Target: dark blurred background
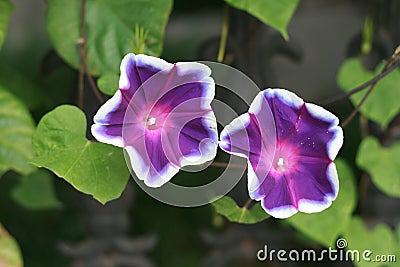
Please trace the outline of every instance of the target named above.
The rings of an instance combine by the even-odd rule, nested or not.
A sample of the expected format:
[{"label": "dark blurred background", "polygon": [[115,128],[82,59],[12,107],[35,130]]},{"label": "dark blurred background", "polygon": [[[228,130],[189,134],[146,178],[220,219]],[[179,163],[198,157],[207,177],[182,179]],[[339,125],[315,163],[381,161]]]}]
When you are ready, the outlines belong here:
[{"label": "dark blurred background", "polygon": [[[107,259],[120,258],[120,266],[155,266],[176,267],[199,266],[352,266],[352,263],[334,263],[330,262],[302,263],[257,262],[255,253],[266,244],[275,248],[322,248],[291,228],[282,221],[271,219],[258,224],[249,226],[230,223],[215,213],[211,206],[192,208],[177,208],[160,203],[140,190],[132,179],[122,198],[102,207],[90,197],[80,194],[62,179],[54,178],[58,197],[63,203],[63,209],[44,211],[31,211],[20,206],[11,199],[9,192],[16,184],[15,174],[10,172],[0,179],[0,220],[20,244],[26,267],[57,266],[116,266]],[[270,28],[244,12],[230,9],[231,21],[225,61],[247,74],[262,88],[275,87],[285,88],[293,91],[308,101],[317,102],[340,93],[336,81],[337,70],[345,59],[358,54],[361,44],[361,32],[366,14],[377,16],[379,23],[371,52],[365,60],[371,68],[381,60],[390,56],[400,39],[400,1],[301,0],[288,29],[290,40],[286,43],[277,31]],[[173,12],[166,30],[164,48],[162,57],[171,62],[193,60],[216,60],[223,17],[224,1],[207,0],[199,1],[175,0]],[[12,0],[15,7],[10,24],[9,35],[0,56],[0,62],[12,65],[31,78],[36,78],[53,67],[64,64],[52,49],[45,30],[45,18],[46,2],[39,0]],[[385,221],[393,225],[399,222],[399,202],[385,196],[369,185],[368,211],[359,206],[357,212],[362,213],[373,221]],[[360,140],[360,134],[357,123],[353,123],[345,129],[346,144],[340,155],[354,163],[355,152]],[[60,103],[65,103],[64,97],[74,104],[74,94],[70,93],[77,83],[77,72],[65,69],[63,85],[54,84],[55,95],[60,94]],[[178,183],[216,175],[220,170],[213,169],[196,175],[181,172],[174,180]],[[344,101],[326,108],[334,110],[342,120],[352,111],[350,102]],[[230,194],[242,205],[247,199],[246,181],[242,181]],[[88,104],[85,111],[90,118],[99,107],[89,90],[85,100]],[[34,114],[38,120],[47,110]],[[238,105],[238,112],[244,112],[247,107]],[[136,264],[132,265],[123,261],[133,260]],[[102,251],[104,256],[97,258],[98,251]],[[220,152],[219,158],[227,157]],[[225,98],[217,93],[217,98]]]}]

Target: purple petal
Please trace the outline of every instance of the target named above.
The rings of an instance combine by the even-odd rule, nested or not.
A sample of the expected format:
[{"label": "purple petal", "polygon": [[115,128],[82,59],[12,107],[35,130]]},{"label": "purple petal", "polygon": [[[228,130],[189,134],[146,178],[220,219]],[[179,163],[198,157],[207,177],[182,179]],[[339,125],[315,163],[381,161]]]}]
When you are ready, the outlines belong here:
[{"label": "purple petal", "polygon": [[311,160],[307,162],[302,162],[302,164],[298,166],[298,170],[292,174],[292,180],[294,191],[294,195],[299,206],[300,211],[309,213],[312,212],[319,212],[330,206],[332,201],[336,198],[338,191],[337,174],[336,176],[336,181],[332,181],[335,177],[329,177],[332,171],[337,172],[333,162],[329,162],[323,163],[316,160]]},{"label": "purple petal", "polygon": [[276,134],[278,139],[285,139],[296,131],[295,129],[296,125],[295,123],[298,119],[300,115],[300,108],[304,105],[304,101],[293,93],[286,90],[280,89],[267,89],[262,92],[267,100],[270,108],[273,114],[275,121],[275,125],[277,130]]},{"label": "purple petal", "polygon": [[182,129],[179,136],[179,147],[181,152],[184,157],[181,161],[181,166],[188,165],[201,164],[211,160],[216,156],[217,146],[218,142],[217,138],[215,118],[204,117],[194,119],[188,122]]},{"label": "purple petal", "polygon": [[[301,167],[293,173],[279,174],[275,174],[270,173],[261,186],[256,191],[251,194],[252,198],[258,200],[262,200],[262,205],[265,210],[274,217],[279,218],[286,218],[291,216],[298,211],[309,213],[314,212],[319,212],[330,206],[332,201],[337,197],[337,175],[334,163],[321,164],[319,161],[314,160],[299,166]],[[334,177],[326,177],[331,175]],[[336,182],[330,180],[335,180],[336,177]]]},{"label": "purple petal", "polygon": [[329,158],[333,161],[336,157],[339,151],[343,144],[343,132],[342,128],[338,126],[339,122],[338,118],[334,115],[328,111],[316,105],[309,103],[306,104],[307,110],[313,118],[319,119],[329,124],[328,132],[332,135],[331,139],[327,144],[327,151]]},{"label": "purple petal", "polygon": [[100,108],[94,117],[94,124],[91,128],[92,135],[99,141],[105,143],[111,144],[119,147],[123,147],[122,134],[122,126],[124,119],[125,112],[128,105],[123,99],[120,91],[117,91],[113,97],[109,100],[102,106]]},{"label": "purple petal", "polygon": [[217,144],[216,120],[214,114],[210,111],[194,116],[192,114],[189,116],[182,116],[182,113],[171,113],[166,122],[165,128],[166,130],[166,134],[162,136],[163,144],[169,143],[172,147],[167,153],[167,158],[177,158],[176,164],[181,166],[201,164],[213,159],[216,155],[217,148]]},{"label": "purple petal", "polygon": [[130,91],[133,95],[139,87],[144,83],[152,76],[157,73],[164,70],[172,68],[173,64],[171,64],[159,58],[149,56],[140,54],[141,55],[135,55],[132,53],[126,55],[123,59],[121,63],[120,70],[121,72],[119,84],[119,87],[121,90]]},{"label": "purple petal", "polygon": [[[211,70],[205,65],[193,62],[181,62],[173,64],[166,64],[159,60],[151,57],[141,57],[137,61],[137,68],[142,80],[142,88],[147,102],[163,104],[167,106],[171,104],[175,106],[188,99],[193,98],[213,99],[214,95],[215,87],[213,79],[209,77]],[[148,66],[153,64],[158,66],[156,68],[146,72]],[[205,101],[204,108],[208,108],[209,101]],[[152,89],[157,87],[157,90]],[[158,72],[153,71],[158,70]]]},{"label": "purple petal", "polygon": [[310,197],[307,197],[299,199],[298,204],[299,202],[299,211],[307,213],[319,212],[322,211],[330,206],[332,202],[336,199],[338,192],[338,185],[339,185],[336,168],[334,163],[333,162],[329,164],[327,169],[326,174],[328,178],[332,183],[333,191],[333,193],[328,193],[324,195],[322,199],[315,200],[316,198],[314,192],[314,198]]},{"label": "purple petal", "polygon": [[[283,175],[282,177],[268,177],[264,182],[263,186],[263,190],[267,190],[265,195],[261,202],[262,207],[272,216],[276,218],[287,218],[298,212],[297,204],[294,199],[292,193],[291,189],[292,185],[288,181]],[[264,184],[269,186],[264,188]]]},{"label": "purple petal", "polygon": [[229,124],[224,128],[220,135],[220,140],[219,144],[221,149],[231,154],[236,155],[242,157],[249,158],[250,154],[253,154],[259,157],[262,148],[261,133],[257,124],[256,120],[252,119],[253,115],[246,113],[241,115],[235,119]]},{"label": "purple petal", "polygon": [[130,159],[130,164],[138,179],[143,180],[146,185],[150,187],[159,187],[166,183],[179,171],[179,167],[170,162],[164,152],[160,137],[154,137],[144,136],[136,141],[134,146],[127,146],[125,147]]},{"label": "purple petal", "polygon": [[[215,83],[211,77],[207,77],[199,81],[194,81],[188,79],[186,83],[170,89],[164,93],[157,102],[157,104],[169,107],[171,110],[175,109],[174,112],[184,112],[183,108],[185,107],[191,110],[211,110],[210,104],[214,97],[215,87]],[[189,102],[188,105],[184,103]]]},{"label": "purple petal", "polygon": [[299,149],[299,154],[307,157],[311,157],[323,159],[328,159],[328,153],[327,146],[330,141],[333,137],[334,133],[329,130],[330,124],[326,122],[317,119],[310,115],[307,108],[308,104],[305,104],[300,110],[300,114],[299,118],[296,123],[295,132],[291,134],[288,138],[293,144],[296,144]]},{"label": "purple petal", "polygon": [[272,114],[269,110],[269,105],[261,91],[255,98],[249,109],[249,113],[244,114],[235,119],[228,125],[224,129],[221,133],[220,142],[219,144],[222,150],[235,155],[249,159],[249,165],[252,169],[258,169],[258,174],[262,173],[265,175],[251,175],[249,166],[248,170],[248,188],[250,193],[256,190],[265,179],[270,168],[274,157],[276,140],[276,134]]},{"label": "purple petal", "polygon": [[118,147],[123,147],[122,132],[122,125],[107,125],[94,124],[91,128],[92,135],[100,142],[104,143],[111,144]]},{"label": "purple petal", "polygon": [[94,123],[103,125],[107,125],[122,124],[124,120],[125,113],[128,106],[128,102],[124,101],[122,96],[121,91],[117,90],[113,97],[109,99],[106,103],[101,106],[94,117]]}]

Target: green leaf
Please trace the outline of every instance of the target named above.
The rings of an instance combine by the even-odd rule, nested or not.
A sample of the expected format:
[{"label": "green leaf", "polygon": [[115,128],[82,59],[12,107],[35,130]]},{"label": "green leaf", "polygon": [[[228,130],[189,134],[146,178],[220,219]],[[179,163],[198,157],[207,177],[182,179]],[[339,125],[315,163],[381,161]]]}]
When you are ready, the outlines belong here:
[{"label": "green leaf", "polygon": [[0,86],[0,169],[0,178],[7,170],[13,170],[22,174],[26,175],[35,170],[34,166],[27,162],[33,157],[32,144],[32,137],[34,130],[34,123],[26,107],[14,96],[3,88]]},{"label": "green leaf", "polygon": [[119,77],[117,74],[113,73],[107,73],[103,75],[98,79],[97,84],[99,88],[99,90],[105,94],[110,95],[114,95],[117,90],[118,90],[119,82]]},{"label": "green leaf", "polygon": [[[368,118],[379,124],[385,129],[389,123],[400,110],[400,106],[398,100],[400,97],[400,70],[394,70],[394,71],[378,82],[373,91],[362,106],[360,110],[361,113]],[[356,87],[371,79],[379,73],[383,66],[378,66],[375,72],[373,72],[366,70],[358,59],[349,59],[343,63],[339,70],[337,78],[339,86],[345,91],[347,92]],[[368,90],[369,89],[364,89],[363,91],[355,94],[350,97],[352,103],[356,106],[361,100]]]},{"label": "green leaf", "polygon": [[13,68],[4,65],[0,65],[0,85],[7,89],[16,96],[23,102],[27,105],[28,108],[33,109],[41,106],[47,98],[40,86],[33,81],[28,78],[24,74]]},{"label": "green leaf", "polygon": [[372,180],[377,187],[389,196],[396,197],[400,197],[400,143],[394,143],[391,147],[387,148],[382,147],[376,139],[372,137],[365,138],[360,145],[357,156],[357,163],[359,167],[370,173]]},{"label": "green leaf", "polygon": [[288,35],[286,29],[297,7],[299,0],[237,0],[224,0],[229,4],[238,9],[243,10],[254,16],[266,24],[279,31],[286,40],[288,39]]},{"label": "green leaf", "polygon": [[337,167],[340,184],[340,190],[337,199],[333,202],[331,207],[319,213],[307,214],[303,213],[299,213],[288,219],[285,221],[287,222],[313,240],[327,247],[334,246],[336,240],[339,235],[346,228],[356,204],[356,191],[354,179],[354,176],[350,168],[343,159],[336,159],[335,163]]},{"label": "green leaf", "polygon": [[119,197],[124,189],[129,177],[129,172],[124,159],[122,149],[106,144],[88,141],[85,136],[86,132],[86,119],[84,114],[81,110],[74,106],[64,105],[57,108],[43,116],[34,134],[33,141],[33,146],[36,157],[32,160],[35,165],[49,169],[59,176],[63,178],[80,191],[84,193],[93,195],[94,198],[103,203]]},{"label": "green leaf", "polygon": [[[123,56],[132,51],[131,44],[135,38],[135,30],[136,24],[148,32],[144,53],[155,56],[160,56],[165,27],[172,8],[172,0],[117,0],[88,0],[86,8],[86,23],[87,31],[86,54],[88,68],[93,75],[97,75],[109,72],[118,73],[120,62]],[[58,53],[70,64],[77,69],[80,62],[77,47],[78,40],[81,36],[81,24],[80,20],[81,8],[81,0],[50,0],[48,5],[47,16],[47,29],[51,40]]]},{"label": "green leaf", "polygon": [[23,265],[21,254],[20,250],[17,243],[16,242],[3,227],[0,223],[0,267],[22,267]]},{"label": "green leaf", "polygon": [[0,50],[2,46],[4,41],[6,38],[8,30],[8,27],[9,21],[12,11],[14,8],[12,4],[9,0],[0,0]]},{"label": "green leaf", "polygon": [[390,267],[398,267],[399,264],[398,263],[400,259],[400,225],[399,225],[396,227],[395,234],[396,239],[397,247],[394,254],[395,259],[390,262],[387,266]]},{"label": "green leaf", "polygon": [[268,218],[269,216],[262,208],[260,202],[257,202],[250,210],[245,207],[239,207],[233,199],[228,196],[225,196],[211,203],[214,208],[215,208],[216,212],[226,217],[229,221],[234,222],[246,224],[253,224],[259,222]]},{"label": "green leaf", "polygon": [[[366,267],[385,266],[388,264],[384,262],[379,262],[375,261],[375,256],[380,255],[385,255],[394,254],[396,247],[396,243],[395,238],[392,231],[389,226],[383,224],[379,224],[371,230],[367,229],[362,219],[358,217],[354,217],[350,222],[343,236],[347,242],[346,250],[357,250],[360,255],[360,261],[353,261],[354,265],[358,267]],[[363,258],[363,254],[365,250],[369,250],[373,253],[371,255],[367,255],[372,261],[367,261]]]},{"label": "green leaf", "polygon": [[57,199],[53,182],[53,175],[45,170],[38,170],[38,171],[28,176],[22,177],[19,185],[13,189],[11,197],[22,206],[28,209],[37,210],[49,209],[56,208],[60,208],[63,204]]}]

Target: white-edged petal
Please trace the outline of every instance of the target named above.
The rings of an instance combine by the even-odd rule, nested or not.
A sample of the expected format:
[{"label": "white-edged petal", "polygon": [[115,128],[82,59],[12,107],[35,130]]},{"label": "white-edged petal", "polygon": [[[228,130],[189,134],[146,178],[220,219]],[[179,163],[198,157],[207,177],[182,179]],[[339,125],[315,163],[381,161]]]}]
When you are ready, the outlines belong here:
[{"label": "white-edged petal", "polygon": [[285,219],[290,217],[297,213],[298,211],[295,207],[290,205],[278,207],[271,209],[266,208],[263,204],[264,203],[262,199],[261,204],[264,210],[274,218]]},{"label": "white-edged petal", "polygon": [[263,190],[261,186],[260,180],[257,176],[254,170],[250,161],[247,162],[248,178],[248,183],[247,183],[249,195],[251,198],[257,201],[258,201],[264,198],[265,196],[264,194],[260,194],[259,191],[259,190]]},{"label": "white-edged petal", "polygon": [[214,113],[210,112],[208,114],[202,117],[202,122],[204,127],[208,129],[208,134],[211,136],[202,140],[199,144],[200,154],[196,152],[190,155],[183,156],[180,160],[180,167],[191,165],[199,165],[207,162],[212,160],[216,157],[218,145],[217,124],[216,119]]},{"label": "white-edged petal", "polygon": [[104,143],[113,145],[118,147],[122,147],[124,146],[123,143],[122,136],[115,136],[107,135],[106,132],[108,127],[110,127],[111,126],[97,124],[93,124],[91,127],[91,132],[93,136],[98,141]]},{"label": "white-edged petal", "polygon": [[136,66],[141,67],[146,67],[150,69],[161,71],[166,70],[172,68],[174,64],[168,62],[160,58],[155,57],[142,54],[138,54],[135,59],[136,61]]},{"label": "white-edged petal", "polygon": [[[234,149],[238,150],[238,147],[232,147],[231,141],[230,139],[236,134],[241,131],[243,135],[247,135],[246,131],[246,127],[250,124],[250,117],[248,113],[245,113],[236,118],[223,129],[220,135],[220,139],[219,144],[220,148],[226,152],[240,157],[248,158],[248,151],[240,152],[232,150]],[[239,138],[247,140],[244,144],[237,144],[245,147],[243,148],[250,148],[249,138]]]},{"label": "white-edged petal", "polygon": [[207,65],[197,62],[178,62],[177,64],[176,62],[178,76],[187,76],[190,80],[195,81],[199,81],[206,77],[210,76],[211,74],[211,70]]},{"label": "white-edged petal", "polygon": [[110,121],[111,117],[111,113],[112,113],[118,110],[122,101],[122,96],[120,90],[117,90],[115,94],[99,108],[93,119],[94,123],[98,124],[109,125],[109,124],[122,123],[124,118],[122,115],[122,121],[118,122],[114,122]]},{"label": "white-edged petal", "polygon": [[267,98],[277,98],[287,105],[292,107],[296,109],[300,109],[303,105],[304,103],[303,99],[298,96],[292,92],[289,91],[285,89],[272,89],[270,88],[263,91],[262,91]]},{"label": "white-edged petal", "polygon": [[332,138],[327,144],[327,150],[329,158],[333,161],[336,157],[343,144],[344,138],[343,131],[341,127],[339,126],[332,126],[329,130],[329,131],[334,133],[333,137]]},{"label": "white-edged petal", "polygon": [[138,179],[143,181],[148,187],[156,188],[160,187],[171,180],[173,176],[175,176],[179,171],[179,167],[175,166],[172,164],[167,164],[160,172],[156,172],[153,167],[149,163],[144,161],[141,155],[137,152],[135,148],[131,146],[124,147],[129,155],[131,167]]},{"label": "white-edged petal", "polygon": [[120,69],[120,75],[119,84],[119,88],[123,90],[126,90],[130,88],[130,82],[127,71],[129,68],[135,65],[135,54],[131,53],[125,55],[121,62]]},{"label": "white-edged petal", "polygon": [[306,108],[310,115],[316,119],[321,120],[325,122],[330,123],[331,126],[335,126],[338,125],[339,121],[338,117],[334,115],[334,114],[327,110],[322,107],[312,103],[306,103]]},{"label": "white-edged petal", "polygon": [[332,202],[332,201],[329,197],[325,197],[323,202],[305,199],[300,199],[298,202],[298,207],[300,212],[309,213],[313,213],[320,212],[331,206]]},{"label": "white-edged petal", "polygon": [[333,195],[327,195],[332,201],[335,200],[338,194],[339,190],[339,183],[338,174],[335,163],[333,162],[331,162],[328,166],[326,173],[327,177],[331,183],[334,191]]}]

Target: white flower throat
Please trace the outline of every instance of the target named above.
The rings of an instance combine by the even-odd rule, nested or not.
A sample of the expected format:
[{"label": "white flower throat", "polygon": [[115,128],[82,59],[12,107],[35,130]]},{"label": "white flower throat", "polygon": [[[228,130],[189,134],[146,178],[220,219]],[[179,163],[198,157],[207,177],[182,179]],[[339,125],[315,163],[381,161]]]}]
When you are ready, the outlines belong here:
[{"label": "white flower throat", "polygon": [[283,157],[279,157],[275,163],[275,170],[279,172],[283,172],[287,170],[288,168],[288,164],[287,159],[286,161]]},{"label": "white flower throat", "polygon": [[144,124],[145,128],[147,128],[149,130],[156,130],[158,127],[157,123],[157,119],[158,118],[151,116],[148,117],[144,119]]},{"label": "white flower throat", "polygon": [[146,122],[146,126],[151,127],[151,126],[155,126],[156,124],[156,118],[154,117],[149,117]]}]

